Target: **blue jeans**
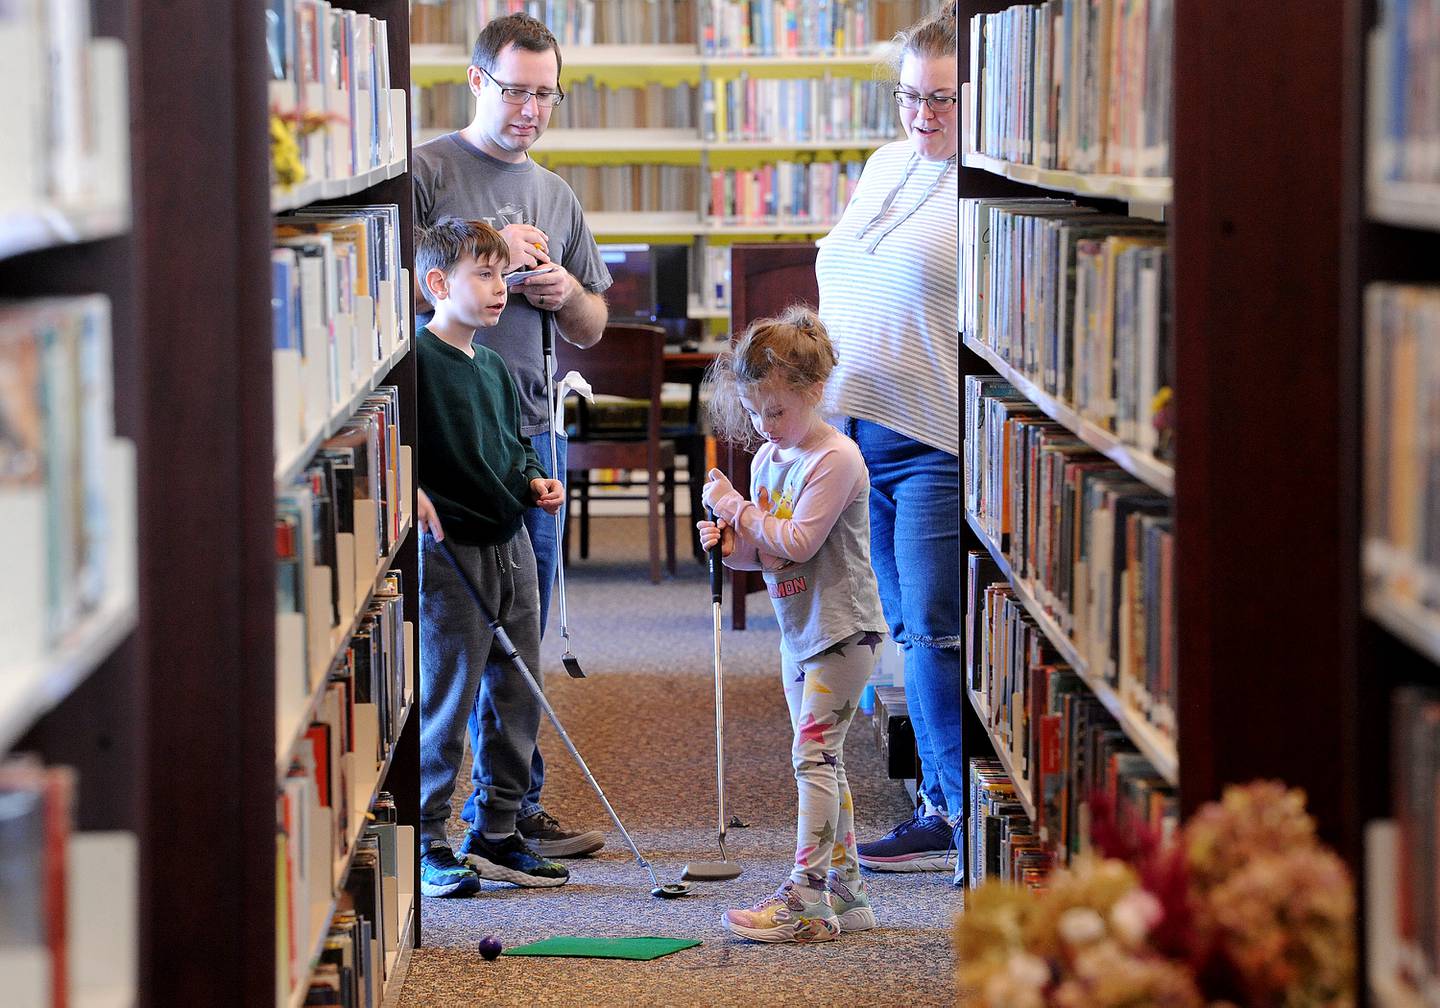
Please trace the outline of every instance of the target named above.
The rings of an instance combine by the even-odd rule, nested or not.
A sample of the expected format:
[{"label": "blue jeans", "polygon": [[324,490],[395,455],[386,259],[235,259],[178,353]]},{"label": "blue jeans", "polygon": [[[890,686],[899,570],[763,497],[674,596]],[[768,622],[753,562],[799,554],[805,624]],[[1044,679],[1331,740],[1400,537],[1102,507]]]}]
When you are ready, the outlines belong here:
[{"label": "blue jeans", "polygon": [[850,419],[844,431],[857,442],[870,473],[871,556],[887,626],[902,650],[907,704],[922,766],[922,792],[935,809],[944,810],[952,822],[963,815],[965,807],[965,763],[961,740],[965,698],[960,656],[961,633],[960,496],[958,458],[869,421]]},{"label": "blue jeans", "polygon": [[[539,589],[540,633],[543,640],[558,563],[557,519],[538,508],[531,508],[524,513],[524,521],[534,553]],[[520,805],[518,817],[522,819],[544,810],[539,798],[544,782],[544,760],[537,744],[531,756],[529,786]],[[543,468],[562,483],[566,482],[567,439],[557,429],[556,450],[560,463],[558,467],[551,465],[549,436],[546,432],[531,436],[530,440]],[[479,762],[472,765],[472,790],[463,807],[461,815],[466,822],[474,823],[476,805],[481,789]],[[478,715],[473,711],[467,724],[472,752],[478,752]],[[559,517],[563,523],[564,513],[563,506]]]}]

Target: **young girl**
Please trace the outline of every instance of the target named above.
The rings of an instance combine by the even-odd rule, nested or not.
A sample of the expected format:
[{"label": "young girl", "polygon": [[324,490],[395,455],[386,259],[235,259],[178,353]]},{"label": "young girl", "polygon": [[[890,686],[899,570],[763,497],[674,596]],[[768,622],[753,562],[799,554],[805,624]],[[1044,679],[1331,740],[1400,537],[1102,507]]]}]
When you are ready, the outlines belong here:
[{"label": "young girl", "polygon": [[752,500],[746,500],[718,469],[710,471],[702,497],[717,519],[697,523],[706,550],[719,543],[727,567],[762,570],[781,630],[782,679],[794,733],[792,756],[799,796],[795,868],[777,893],[746,909],[728,909],[722,922],[732,933],[763,942],[817,942],[877,923],[861,884],[853,827],[853,806],[842,759],[844,741],[885,627],[869,557],[868,474],[856,444],[826,423],[818,411],[827,378],[838,359],[822,324],[812,311],[797,305],[776,318],[755,321],[735,348],[717,359],[708,378],[712,391],[710,411],[718,434],[738,443],[759,443],[752,465]]}]

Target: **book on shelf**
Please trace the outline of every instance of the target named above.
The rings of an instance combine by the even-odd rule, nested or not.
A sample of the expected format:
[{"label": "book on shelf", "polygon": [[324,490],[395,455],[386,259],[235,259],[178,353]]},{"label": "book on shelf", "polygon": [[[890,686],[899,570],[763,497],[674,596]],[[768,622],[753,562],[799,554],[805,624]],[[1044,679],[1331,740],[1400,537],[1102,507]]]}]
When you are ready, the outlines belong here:
[{"label": "book on shelf", "polygon": [[971,888],[977,888],[989,878],[1034,888],[1041,887],[1050,864],[1050,856],[1033,830],[1033,826],[1002,763],[995,760],[972,758],[969,763],[970,783],[970,806],[967,818],[966,877]]},{"label": "book on shelf", "polygon": [[1440,185],[1440,50],[1435,34],[1440,17],[1435,0],[1389,0],[1376,6],[1380,16],[1371,32],[1368,53],[1370,65],[1367,110],[1371,184],[1393,182]]},{"label": "book on shelf", "polygon": [[936,7],[935,3],[924,0],[838,0],[819,4],[802,0],[701,0],[701,49],[705,55],[805,56],[865,53],[876,40],[886,40]]},{"label": "book on shelf", "polygon": [[836,221],[853,195],[864,164],[858,160],[797,162],[782,160],[752,169],[719,169],[710,171],[706,219],[713,224],[771,224],[782,226],[788,223],[828,227]]},{"label": "book on shelf", "polygon": [[1391,695],[1392,801],[1398,832],[1392,876],[1397,885],[1388,902],[1396,918],[1389,921],[1368,923],[1370,928],[1381,927],[1399,939],[1395,953],[1398,983],[1432,998],[1440,988],[1440,865],[1440,803],[1440,691],[1426,686],[1403,686]]},{"label": "book on shelf", "polygon": [[493,18],[523,12],[545,23],[564,49],[573,46],[628,44],[695,44],[695,11],[693,0],[416,0],[411,9],[411,31],[413,44],[463,45],[467,54],[480,29]]},{"label": "book on shelf", "polygon": [[827,74],[809,78],[771,78],[743,72],[737,77],[706,77],[701,84],[701,134],[706,141],[749,142],[864,142],[894,139],[898,134],[892,91],[893,83]]},{"label": "book on shelf", "polygon": [[7,1003],[38,1008],[63,1008],[68,1002],[69,981],[67,871],[66,854],[72,826],[76,774],[70,768],[44,765],[37,757],[22,754],[0,762],[0,962],[6,965]]},{"label": "book on shelf", "polygon": [[1440,443],[1434,438],[1436,416],[1440,416],[1440,354],[1434,337],[1440,330],[1440,286],[1387,283],[1374,283],[1365,292],[1365,336],[1364,515],[1366,571],[1373,584],[1389,596],[1417,609],[1433,626],[1440,627],[1440,519],[1434,503],[1440,499]]},{"label": "book on shelf", "polygon": [[998,13],[973,15],[970,24],[969,136],[978,152],[1005,161],[1084,173],[1142,177],[1169,176],[1172,91],[1173,0],[1048,0],[1043,4],[1016,5]]},{"label": "book on shelf", "polygon": [[700,200],[699,170],[695,165],[628,164],[552,164],[551,169],[568,183],[587,213],[615,213],[620,212],[661,213],[695,212]]},{"label": "book on shelf", "polygon": [[1173,455],[1173,410],[1164,408],[1173,398],[1174,369],[1169,297],[1169,258],[1166,227],[1144,219],[1095,213],[1092,209],[1054,200],[961,199],[960,213],[962,310],[968,335],[985,345],[1029,381],[1087,421],[1147,454],[1166,460]]},{"label": "book on shelf", "polygon": [[1089,675],[1113,688],[1125,707],[1166,736],[1174,736],[1177,695],[1174,594],[1174,537],[1169,498],[1140,483],[1060,425],[1047,419],[1007,383],[990,376],[965,377],[966,450],[963,477],[967,512],[1005,557],[1012,571],[1084,662]]},{"label": "book on shelf", "polygon": [[406,91],[392,87],[386,21],[336,6],[324,0],[269,0],[266,13],[269,100],[272,112],[297,124],[296,139],[307,179],[334,180],[360,175],[403,158],[407,151]]},{"label": "book on shelf", "polygon": [[0,542],[16,582],[33,588],[13,595],[3,637],[5,652],[0,665],[25,664],[57,648],[75,626],[114,597],[134,594],[134,575],[125,558],[133,554],[134,468],[130,454],[114,435],[111,316],[109,299],[99,294],[0,303],[0,531]]}]

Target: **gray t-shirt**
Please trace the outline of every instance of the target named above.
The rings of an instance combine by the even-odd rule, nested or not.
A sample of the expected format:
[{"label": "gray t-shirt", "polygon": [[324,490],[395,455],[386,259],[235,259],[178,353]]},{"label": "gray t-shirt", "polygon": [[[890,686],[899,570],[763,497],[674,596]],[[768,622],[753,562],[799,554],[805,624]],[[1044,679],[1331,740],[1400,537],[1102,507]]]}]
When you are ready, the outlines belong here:
[{"label": "gray t-shirt", "polygon": [[[480,151],[456,133],[449,133],[414,148],[412,168],[416,227],[424,227],[446,217],[484,220],[498,228],[518,220],[501,216],[506,207],[523,210],[523,222],[533,224],[547,236],[549,257],[564,266],[588,292],[601,293],[613,283],[573,192],[563,178],[528,159],[519,163],[502,162]],[[497,326],[477,331],[475,341],[499,353],[513,376],[520,398],[522,433],[529,436],[545,432],[545,385],[540,314],[522,295],[512,294]],[[424,314],[417,314],[417,324],[426,321]]]}]

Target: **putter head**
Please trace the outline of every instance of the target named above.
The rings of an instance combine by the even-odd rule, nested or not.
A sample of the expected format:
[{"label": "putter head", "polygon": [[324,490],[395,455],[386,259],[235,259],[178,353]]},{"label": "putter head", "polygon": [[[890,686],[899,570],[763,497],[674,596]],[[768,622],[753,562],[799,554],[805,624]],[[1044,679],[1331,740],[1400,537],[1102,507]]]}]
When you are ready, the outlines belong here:
[{"label": "putter head", "polygon": [[657,886],[651,890],[651,895],[656,898],[667,899],[679,898],[690,894],[692,890],[688,884],[683,883],[668,883]]},{"label": "putter head", "polygon": [[681,875],[682,879],[694,881],[726,881],[736,878],[743,872],[740,865],[726,861],[704,861],[702,862],[691,862],[686,865]]},{"label": "putter head", "polygon": [[568,675],[574,679],[581,679],[586,678],[585,674],[581,668],[576,657],[568,651],[561,656],[562,663]]}]

